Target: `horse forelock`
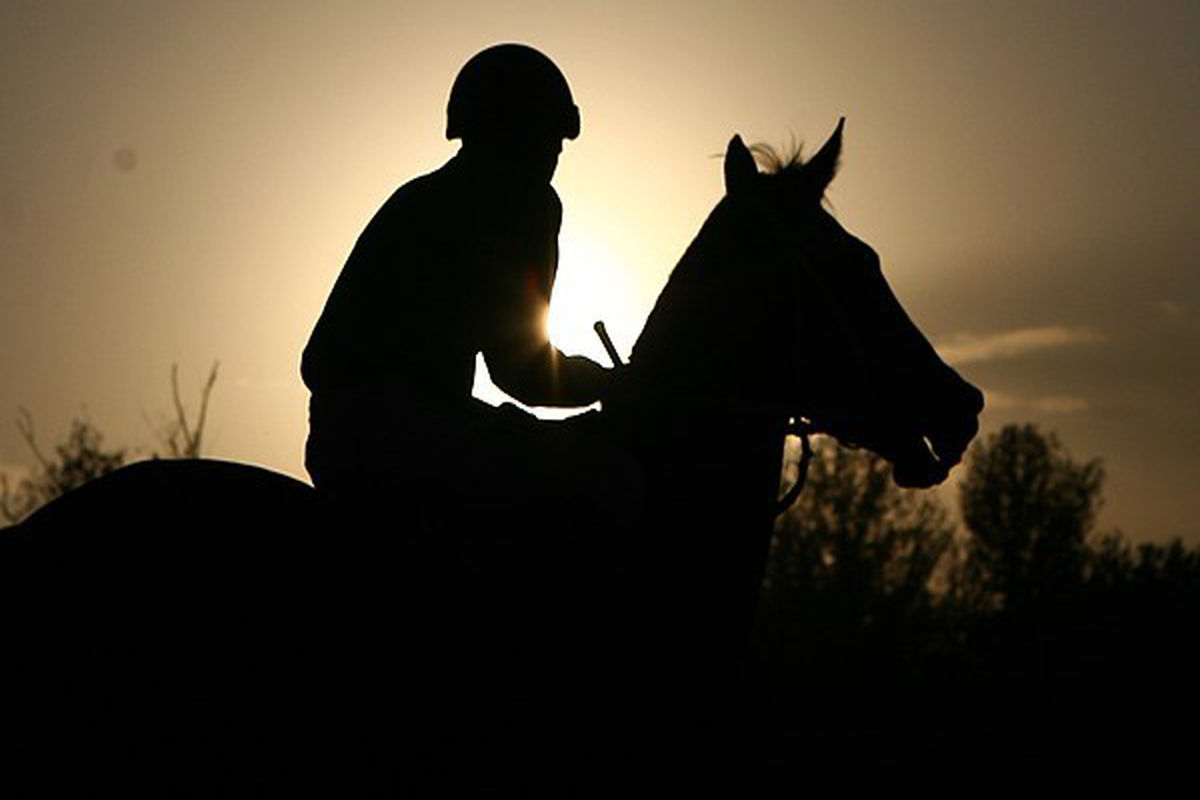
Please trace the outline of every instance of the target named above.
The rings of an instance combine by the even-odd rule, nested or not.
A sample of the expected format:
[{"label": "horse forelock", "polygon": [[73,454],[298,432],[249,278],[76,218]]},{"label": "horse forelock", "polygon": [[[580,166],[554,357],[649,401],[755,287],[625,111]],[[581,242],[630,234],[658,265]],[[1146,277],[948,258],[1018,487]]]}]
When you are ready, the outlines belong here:
[{"label": "horse forelock", "polygon": [[[767,143],[756,142],[748,148],[761,170],[760,179],[769,186],[781,186],[788,190],[800,188],[812,182],[805,170],[810,162],[803,157],[803,144],[794,141],[784,148],[778,148]],[[836,174],[840,162],[840,158],[834,162],[833,174]],[[824,185],[819,199],[825,201]],[[829,175],[830,181],[834,175]]]},{"label": "horse forelock", "polygon": [[787,147],[780,149],[766,143],[758,142],[749,146],[750,151],[765,175],[777,175],[796,172],[802,169],[805,163],[802,156],[803,143],[793,142]]}]

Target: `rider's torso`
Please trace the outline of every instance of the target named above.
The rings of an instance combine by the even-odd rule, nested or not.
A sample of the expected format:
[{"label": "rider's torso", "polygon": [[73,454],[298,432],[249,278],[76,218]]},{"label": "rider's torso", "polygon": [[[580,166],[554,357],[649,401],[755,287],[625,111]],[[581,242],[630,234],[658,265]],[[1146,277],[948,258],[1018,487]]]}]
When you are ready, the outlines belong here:
[{"label": "rider's torso", "polygon": [[355,415],[363,403],[445,406],[469,401],[476,355],[520,335],[521,315],[539,304],[548,304],[557,262],[557,236],[562,210],[554,190],[546,184],[523,192],[496,186],[465,167],[457,157],[436,172],[410,181],[395,192],[365,228],[337,281],[303,355],[302,376],[313,394],[313,407],[338,408]]}]

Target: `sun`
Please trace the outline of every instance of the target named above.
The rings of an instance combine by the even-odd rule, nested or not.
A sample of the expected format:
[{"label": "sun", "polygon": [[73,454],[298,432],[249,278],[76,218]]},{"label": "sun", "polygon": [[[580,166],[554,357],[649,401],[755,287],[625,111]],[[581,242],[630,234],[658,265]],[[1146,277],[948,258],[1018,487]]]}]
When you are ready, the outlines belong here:
[{"label": "sun", "polygon": [[[586,355],[610,367],[609,360],[593,328],[595,321],[603,320],[611,330],[623,329],[620,323],[627,315],[630,298],[622,266],[611,252],[595,239],[579,232],[565,230],[560,242],[560,265],[552,296],[547,324],[550,341],[565,353]],[[618,352],[624,351],[624,357],[631,342],[617,342]]]}]

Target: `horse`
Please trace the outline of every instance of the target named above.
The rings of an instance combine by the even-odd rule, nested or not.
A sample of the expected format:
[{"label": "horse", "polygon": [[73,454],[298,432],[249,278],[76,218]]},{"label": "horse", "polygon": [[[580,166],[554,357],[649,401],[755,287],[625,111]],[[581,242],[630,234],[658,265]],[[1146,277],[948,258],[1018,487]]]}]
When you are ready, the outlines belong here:
[{"label": "horse", "polygon": [[[735,135],[724,156],[725,193],[675,267],[621,373],[620,390],[599,414],[602,429],[621,442],[640,470],[643,488],[636,515],[618,535],[628,543],[621,580],[604,590],[586,618],[611,617],[588,657],[607,652],[602,664],[577,673],[607,703],[620,707],[591,745],[607,737],[628,739],[606,756],[676,764],[701,760],[702,739],[726,721],[720,687],[731,686],[763,573],[787,432],[800,427],[885,456],[901,486],[929,487],[944,481],[977,431],[983,396],[940,359],[890,291],[874,250],[845,230],[822,203],[839,166],[843,121],[812,158],[750,149]],[[362,721],[382,695],[385,672],[413,654],[362,646],[363,640],[407,634],[367,608],[430,604],[424,591],[398,599],[389,587],[406,582],[387,570],[362,531],[345,531],[311,487],[255,467],[200,460],[137,463],[53,502],[0,538],[6,609],[24,651],[9,679],[37,689],[14,713],[37,731],[26,759],[62,758],[81,767],[189,789],[244,784],[347,787],[369,794],[382,786],[379,749],[369,741],[394,722]],[[540,701],[568,723],[558,706],[580,700],[579,690]],[[403,574],[423,589],[420,563]],[[597,720],[593,715],[569,730],[568,738]],[[63,730],[91,730],[77,742]]]},{"label": "horse", "polygon": [[766,168],[760,172],[754,153],[735,135],[724,157],[725,193],[671,274],[634,347],[626,383],[638,402],[627,412],[639,460],[645,467],[648,516],[656,535],[638,553],[642,607],[660,615],[655,629],[671,633],[660,652],[661,686],[669,686],[685,709],[713,694],[706,687],[730,685],[760,585],[770,539],[785,433],[799,420],[808,432],[829,434],[845,445],[866,448],[889,460],[898,486],[928,488],[944,481],[976,433],[984,396],[941,360],[888,288],[875,250],[845,230],[823,205],[824,193],[838,170],[845,119],[810,160],[757,148]]}]

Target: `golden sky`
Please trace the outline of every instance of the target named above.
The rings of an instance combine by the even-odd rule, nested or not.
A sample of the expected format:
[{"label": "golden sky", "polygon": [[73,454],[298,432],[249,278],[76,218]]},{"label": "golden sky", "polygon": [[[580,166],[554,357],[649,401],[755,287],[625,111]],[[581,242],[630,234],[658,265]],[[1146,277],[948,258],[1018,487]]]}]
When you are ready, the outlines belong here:
[{"label": "golden sky", "polygon": [[307,395],[297,373],[298,355],[357,233],[397,184],[442,164],[456,149],[442,137],[445,98],[457,68],[474,52],[497,41],[525,41],[545,51],[565,70],[583,114],[583,135],[566,146],[555,182],[565,207],[558,294],[579,319],[555,310],[559,344],[604,359],[589,327],[600,316],[627,352],[667,273],[722,192],[718,154],[733,133],[777,144],[823,141],[841,114],[847,117],[843,170],[829,194],[840,221],[878,250],[895,293],[947,358],[990,394],[985,427],[1031,419],[1058,431],[1077,458],[1104,457],[1110,473],[1103,521],[1138,539],[1199,538],[1200,377],[1200,238],[1194,218],[1200,184],[1200,6],[1192,2],[704,2],[458,2],[78,2],[0,4],[0,461],[12,469],[30,460],[10,419],[26,406],[48,445],[84,410],[112,443],[152,447],[151,423],[170,409],[169,366],[177,361],[193,397],[212,359],[223,363],[210,414],[210,454],[251,461],[301,477]]}]

